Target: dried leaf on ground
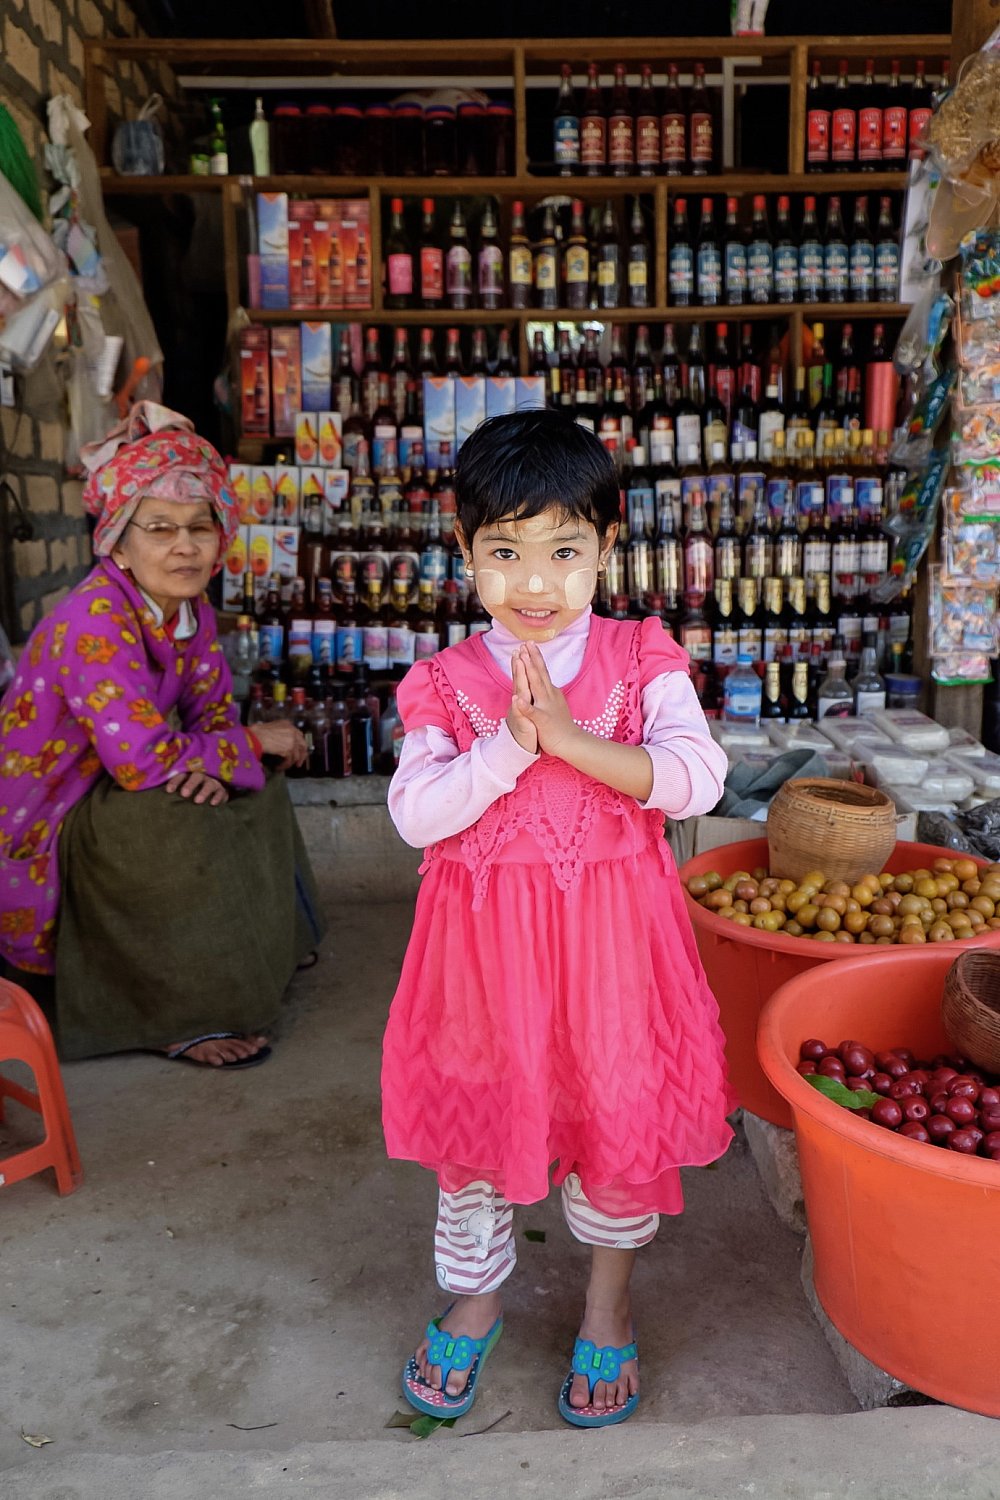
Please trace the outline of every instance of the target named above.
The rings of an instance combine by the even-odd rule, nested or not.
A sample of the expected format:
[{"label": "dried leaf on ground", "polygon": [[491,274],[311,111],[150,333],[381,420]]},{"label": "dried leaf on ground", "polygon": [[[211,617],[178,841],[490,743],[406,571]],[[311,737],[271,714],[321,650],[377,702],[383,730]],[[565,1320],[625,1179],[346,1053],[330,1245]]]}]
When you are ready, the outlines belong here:
[{"label": "dried leaf on ground", "polygon": [[20,1435],[23,1441],[34,1448],[39,1449],[47,1445],[54,1443],[55,1440],[47,1436],[28,1434],[22,1427],[20,1431]]},{"label": "dried leaf on ground", "polygon": [[420,1415],[410,1425],[410,1431],[415,1437],[423,1439],[429,1437],[441,1427],[454,1427],[457,1420],[455,1417],[444,1419],[426,1415]]}]

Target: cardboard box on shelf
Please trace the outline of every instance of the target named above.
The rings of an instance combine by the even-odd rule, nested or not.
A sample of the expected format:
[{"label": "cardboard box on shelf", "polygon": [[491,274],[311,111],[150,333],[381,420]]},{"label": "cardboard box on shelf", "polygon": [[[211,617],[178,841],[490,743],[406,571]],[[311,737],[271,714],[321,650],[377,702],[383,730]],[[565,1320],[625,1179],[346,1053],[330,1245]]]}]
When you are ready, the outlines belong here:
[{"label": "cardboard box on shelf", "polygon": [[288,308],[290,304],[289,281],[288,196],[284,193],[257,193],[258,242],[260,282],[260,305],[262,309],[277,310]]},{"label": "cardboard box on shelf", "polygon": [[297,465],[279,464],[274,466],[275,522],[276,526],[295,527],[300,524],[300,470]]},{"label": "cardboard box on shelf", "polygon": [[300,326],[301,340],[302,394],[302,410],[314,413],[326,411],[331,407],[332,353],[331,325],[325,322],[303,322]]},{"label": "cardboard box on shelf", "polygon": [[222,609],[230,613],[238,613],[242,612],[243,594],[243,578],[248,565],[248,548],[247,527],[241,525],[236,531],[225,558],[221,579],[222,589]]},{"label": "cardboard box on shelf", "polygon": [[294,436],[296,414],[301,408],[301,335],[298,326],[275,326],[271,331],[271,356],[272,432],[275,437],[290,437]]},{"label": "cardboard box on shelf", "polygon": [[520,376],[515,377],[515,406],[516,410],[539,409],[544,409],[546,402],[546,378],[543,374],[524,377]]},{"label": "cardboard box on shelf", "polygon": [[486,379],[481,376],[458,376],[455,383],[455,402],[456,452],[471,434],[486,418]]},{"label": "cardboard box on shelf", "polygon": [[337,468],[342,464],[342,417],[340,411],[324,411],[318,414],[319,460],[322,467]]},{"label": "cardboard box on shelf", "polygon": [[252,326],[242,330],[239,339],[240,403],[242,433],[250,435],[269,435],[271,419],[269,352],[270,343],[269,331],[266,327]]},{"label": "cardboard box on shelf", "polygon": [[488,376],[486,382],[486,418],[513,413],[516,407],[515,377],[507,375],[501,376]]},{"label": "cardboard box on shelf", "polygon": [[347,502],[350,485],[350,471],[346,469],[329,469],[325,471],[323,506],[323,535],[330,536],[335,535],[339,518]]},{"label": "cardboard box on shelf", "polygon": [[252,521],[252,466],[242,463],[230,463],[228,467],[230,483],[237,500],[240,523],[246,525]]},{"label": "cardboard box on shelf", "polygon": [[275,479],[273,466],[254,466],[252,470],[252,524],[256,526],[272,525],[274,521],[275,501],[274,491]]},{"label": "cardboard box on shelf", "polygon": [[269,577],[274,568],[274,528],[270,525],[255,525],[246,528],[247,544],[248,566],[254,577],[255,594],[258,604],[264,599],[267,591]]},{"label": "cardboard box on shelf", "polygon": [[439,453],[442,445],[446,444],[454,451],[456,430],[455,403],[455,377],[446,376],[423,376],[425,460],[429,468],[437,467]]},{"label": "cardboard box on shelf", "polygon": [[371,240],[369,203],[367,199],[345,199],[339,201],[340,221],[340,244],[343,268],[343,304],[345,308],[370,309],[372,292]]},{"label": "cardboard box on shelf", "polygon": [[274,527],[273,550],[273,571],[279,573],[283,580],[289,581],[298,576],[300,531],[298,526],[279,526]]}]

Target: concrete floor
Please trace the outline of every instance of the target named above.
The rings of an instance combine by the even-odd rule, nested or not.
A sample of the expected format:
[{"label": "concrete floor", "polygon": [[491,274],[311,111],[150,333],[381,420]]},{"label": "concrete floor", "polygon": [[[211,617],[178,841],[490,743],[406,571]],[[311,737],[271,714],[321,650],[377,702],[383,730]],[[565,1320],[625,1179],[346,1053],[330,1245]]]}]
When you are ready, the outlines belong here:
[{"label": "concrete floor", "polygon": [[[423,1443],[383,1425],[401,1406],[399,1370],[425,1319],[443,1303],[433,1283],[429,1242],[436,1191],[428,1173],[383,1158],[378,1111],[379,1038],[408,932],[409,904],[339,906],[318,967],[295,980],[272,1060],[256,1071],[220,1075],[140,1054],[71,1065],[64,1072],[87,1175],[81,1191],[60,1200],[48,1173],[0,1194],[0,1294],[3,1304],[0,1392],[0,1495],[52,1499],[316,1494],[351,1497],[429,1496],[482,1485],[485,1464],[499,1493],[595,1497],[663,1494],[793,1496],[993,1495],[1000,1432],[993,1422],[938,1408],[859,1415],[798,1285],[801,1241],[774,1218],[742,1142],[715,1169],[686,1172],[687,1211],[640,1258],[635,1292],[644,1380],[642,1405],[627,1430],[593,1435],[565,1431],[554,1408],[579,1312],[587,1255],[562,1226],[556,1198],[521,1212],[519,1227],[545,1230],[544,1244],[518,1239],[520,1267],[509,1285],[507,1326],[465,1433],[504,1420],[470,1448],[461,1425]],[[26,1118],[11,1107],[0,1150]],[[39,1451],[24,1443],[20,1430],[55,1440]],[[853,1487],[851,1456],[868,1482]]]}]

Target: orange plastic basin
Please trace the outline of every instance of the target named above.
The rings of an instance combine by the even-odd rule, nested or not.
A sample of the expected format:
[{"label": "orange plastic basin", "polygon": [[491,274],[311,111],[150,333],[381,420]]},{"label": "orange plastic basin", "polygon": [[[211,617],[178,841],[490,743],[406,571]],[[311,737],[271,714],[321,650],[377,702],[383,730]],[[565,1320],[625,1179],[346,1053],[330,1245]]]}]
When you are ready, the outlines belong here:
[{"label": "orange plastic basin", "polygon": [[[719,1005],[730,1079],[743,1107],[777,1125],[792,1128],[791,1110],[763,1073],[757,1057],[756,1036],[759,1013],[771,994],[784,983],[818,966],[836,962],[855,962],[871,953],[869,945],[830,944],[737,926],[703,907],[687,894],[686,883],[692,877],[716,869],[722,876],[768,864],[767,838],[723,845],[689,860],[678,872],[685,888],[685,898],[707,977]],[[955,851],[919,843],[899,842],[884,868],[895,873],[929,866],[938,857],[961,857]],[[938,945],[915,948],[892,948],[890,959],[908,952],[919,962],[932,958]],[[990,931],[981,941],[982,946],[1000,947],[1000,931]],[[965,944],[941,944],[953,959]]]},{"label": "orange plastic basin", "polygon": [[1000,1164],[911,1141],[861,1119],[817,1093],[794,1071],[802,1040],[815,1036],[835,1045],[850,1037],[879,1050],[908,1045],[922,1059],[950,1050],[938,1015],[944,979],[955,954],[951,943],[924,950],[862,950],[856,962],[804,972],[774,993],[761,1015],[758,1043],[763,1068],[792,1109],[800,1159],[806,1212],[815,1255],[815,1285],[822,1307],[846,1339],[877,1365],[928,1396],[989,1416],[1000,1417],[1000,1298]]}]

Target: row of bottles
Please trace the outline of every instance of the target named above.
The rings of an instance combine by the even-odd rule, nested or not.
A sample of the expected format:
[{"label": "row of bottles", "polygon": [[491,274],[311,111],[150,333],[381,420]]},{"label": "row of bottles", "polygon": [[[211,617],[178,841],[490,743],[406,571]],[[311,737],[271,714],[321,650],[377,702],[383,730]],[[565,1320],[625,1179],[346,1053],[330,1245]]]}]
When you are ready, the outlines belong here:
[{"label": "row of bottles", "polygon": [[[278,670],[262,665],[242,697],[245,724],[252,730],[256,724],[286,720],[300,730],[306,742],[308,758],[303,766],[290,768],[286,774],[292,778],[319,777],[343,778],[354,775],[391,774],[398,762],[404,733],[393,689],[389,688],[383,697],[360,662],[352,668],[353,675],[335,673],[328,665],[312,665],[303,679],[289,684]],[[242,640],[252,640],[252,622],[241,617],[238,626]]]},{"label": "row of bottles", "polygon": [[786,723],[854,715],[866,716],[886,706],[886,686],[878,665],[878,634],[871,632],[865,635],[852,680],[848,680],[848,662],[843,641],[835,636],[828,654],[814,646],[807,655],[797,655],[790,643],[783,646],[781,656],[765,663],[762,670],[749,654],[739,653],[736,665],[725,674],[722,689],[722,717],[729,722],[749,724]]},{"label": "row of bottles", "polygon": [[824,223],[820,224],[816,196],[804,195],[800,223],[793,224],[791,195],[779,195],[773,231],[765,194],[754,195],[749,231],[741,219],[739,198],[726,197],[724,224],[719,228],[713,198],[702,197],[699,226],[694,234],[689,224],[687,199],[674,200],[668,252],[668,300],[672,306],[871,302],[896,302],[898,295],[900,262],[899,239],[890,195],[880,197],[877,222],[873,233],[867,194],[855,196],[850,232],[846,229],[841,196],[832,194],[827,198]]},{"label": "row of bottles", "polygon": [[582,99],[578,100],[571,66],[564,63],[553,117],[552,158],[559,175],[653,176],[659,173],[703,175],[719,170],[719,102],[717,90],[707,85],[704,64],[695,62],[690,88],[681,88],[679,65],[670,62],[663,91],[654,86],[652,68],[644,63],[640,70],[638,88],[629,87],[626,64],[615,64],[613,85],[607,98],[602,88],[598,64],[590,63]]},{"label": "row of bottles", "polygon": [[809,171],[903,171],[909,162],[924,157],[924,131],[936,100],[950,88],[948,60],[943,61],[937,91],[930,87],[923,59],[915,61],[913,78],[904,83],[899,60],[892,59],[886,81],[877,79],[874,58],[867,58],[862,78],[852,84],[848,59],[840,60],[835,81],[824,82],[821,61],[814,61],[806,95],[806,158]]}]

